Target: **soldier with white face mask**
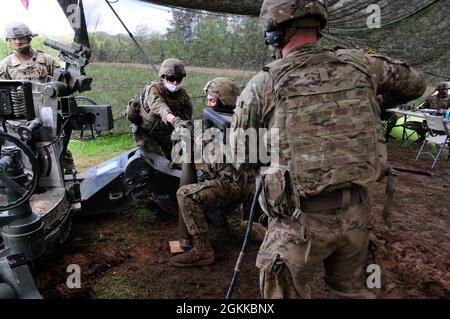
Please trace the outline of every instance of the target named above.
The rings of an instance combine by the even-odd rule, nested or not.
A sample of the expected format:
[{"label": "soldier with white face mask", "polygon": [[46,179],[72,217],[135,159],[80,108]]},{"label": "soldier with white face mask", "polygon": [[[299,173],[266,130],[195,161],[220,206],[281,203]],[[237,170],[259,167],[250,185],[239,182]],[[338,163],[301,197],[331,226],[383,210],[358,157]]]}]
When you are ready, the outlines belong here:
[{"label": "soldier with white face mask", "polygon": [[182,81],[186,74],[184,64],[181,60],[173,58],[169,58],[162,63],[159,73],[160,81],[151,83],[145,87],[142,93],[129,103],[127,110],[128,119],[133,123],[132,127],[136,144],[151,152],[156,153],[171,159],[171,152],[172,146],[171,135],[176,125],[182,121],[189,120],[192,115],[192,103],[191,99],[182,85]]}]

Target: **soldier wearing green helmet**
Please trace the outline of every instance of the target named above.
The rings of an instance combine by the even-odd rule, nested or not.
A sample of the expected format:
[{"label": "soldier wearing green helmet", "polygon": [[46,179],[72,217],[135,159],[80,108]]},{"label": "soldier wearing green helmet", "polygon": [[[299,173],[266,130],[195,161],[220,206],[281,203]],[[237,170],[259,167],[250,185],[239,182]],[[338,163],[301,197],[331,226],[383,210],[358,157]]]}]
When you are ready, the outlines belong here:
[{"label": "soldier wearing green helmet", "polygon": [[[424,76],[401,61],[378,55],[366,54],[362,51],[339,48],[323,48],[318,45],[322,30],[327,26],[327,8],[324,0],[264,0],[261,10],[260,20],[266,43],[274,48],[277,60],[264,67],[247,85],[238,99],[231,127],[231,139],[239,153],[249,149],[244,134],[247,129],[269,129],[268,136],[279,139],[279,145],[268,167],[259,162],[262,191],[259,201],[262,209],[269,218],[269,227],[258,254],[256,264],[260,271],[260,286],[263,298],[310,298],[309,284],[316,272],[324,271],[326,284],[335,297],[373,297],[364,285],[363,278],[373,219],[367,188],[384,176],[387,153],[380,125],[380,111],[421,96],[426,88]],[[235,169],[242,170],[254,166],[248,153],[248,159],[242,163],[234,163]]]},{"label": "soldier wearing green helmet", "polygon": [[182,81],[186,76],[185,65],[180,59],[170,58],[164,61],[161,65],[159,73],[160,81],[151,83],[144,88],[143,92],[129,103],[127,109],[127,117],[133,123],[132,128],[136,144],[141,147],[170,159],[172,147],[171,135],[176,125],[182,121],[191,119],[193,109],[191,99],[182,85]]},{"label": "soldier wearing green helmet", "polygon": [[[209,240],[208,226],[205,214],[206,209],[219,209],[224,216],[229,230],[232,235],[243,239],[247,225],[243,220],[243,212],[249,212],[251,200],[254,190],[254,180],[256,175],[255,171],[249,170],[242,172],[237,171],[231,164],[223,163],[208,159],[207,163],[196,164],[197,171],[203,171],[207,179],[195,184],[182,186],[177,193],[178,205],[188,231],[193,238],[193,243],[184,241],[182,243],[183,247],[194,246],[186,252],[172,258],[171,263],[177,267],[194,267],[213,263],[215,256]],[[208,82],[204,89],[208,99],[208,106],[219,112],[232,113],[241,90],[238,83],[231,78],[219,77]],[[265,234],[265,229],[261,224],[253,223],[252,238],[261,242]],[[206,133],[204,139],[199,141],[196,137],[196,143],[203,143],[205,149],[209,141]]]},{"label": "soldier wearing green helmet", "polygon": [[48,54],[38,51],[33,50],[31,46],[31,39],[37,35],[32,33],[28,26],[20,22],[12,22],[5,27],[5,38],[9,43],[14,52],[0,62],[0,78],[15,80],[25,80],[36,81],[42,83],[48,82],[53,75],[56,69],[60,67],[58,61]]},{"label": "soldier wearing green helmet", "polygon": [[437,94],[433,94],[432,96],[428,97],[420,107],[422,108],[435,109],[438,114],[444,114],[450,107],[450,96],[449,98],[450,82],[442,82],[437,85],[436,90]]},{"label": "soldier wearing green helmet", "polygon": [[238,83],[232,79],[227,77],[218,77],[208,82],[205,87],[204,91],[207,95],[207,106],[213,109],[218,112],[232,113],[235,106],[237,98],[240,94],[240,89]]},{"label": "soldier wearing green helmet", "polygon": [[[0,79],[15,80],[27,80],[35,82],[44,83],[49,82],[56,71],[60,66],[59,62],[50,55],[40,51],[32,49],[31,44],[32,38],[38,35],[31,32],[30,28],[25,24],[21,22],[10,22],[5,29],[5,38],[9,43],[14,52],[0,62]],[[72,154],[67,147],[71,136],[64,137],[64,153],[63,166],[66,174],[70,174],[75,170],[75,166]]]}]

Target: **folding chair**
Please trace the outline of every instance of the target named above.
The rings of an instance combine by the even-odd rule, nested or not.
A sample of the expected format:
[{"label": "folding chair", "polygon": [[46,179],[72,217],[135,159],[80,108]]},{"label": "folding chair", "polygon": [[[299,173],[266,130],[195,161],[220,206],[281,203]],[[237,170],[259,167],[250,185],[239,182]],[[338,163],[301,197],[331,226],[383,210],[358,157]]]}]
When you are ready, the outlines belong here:
[{"label": "folding chair", "polygon": [[[409,141],[414,134],[417,134],[419,140],[417,141],[410,142],[410,146],[423,140],[420,138],[426,133],[426,129],[423,124],[422,122],[416,121],[406,121],[400,125],[404,128],[402,136],[402,142],[399,144],[402,145],[406,142]],[[405,130],[408,130],[413,131],[409,133]]]},{"label": "folding chair", "polygon": [[[433,164],[431,168],[432,169],[434,168],[438,160],[441,156],[444,149],[446,145],[450,143],[450,133],[445,121],[442,116],[437,116],[425,115],[426,120],[428,128],[428,133],[416,158],[417,161],[421,154],[427,154],[431,156],[434,160]],[[422,152],[427,144],[431,144],[435,145],[438,151],[436,156],[430,152]],[[446,135],[437,135],[443,133]]]}]

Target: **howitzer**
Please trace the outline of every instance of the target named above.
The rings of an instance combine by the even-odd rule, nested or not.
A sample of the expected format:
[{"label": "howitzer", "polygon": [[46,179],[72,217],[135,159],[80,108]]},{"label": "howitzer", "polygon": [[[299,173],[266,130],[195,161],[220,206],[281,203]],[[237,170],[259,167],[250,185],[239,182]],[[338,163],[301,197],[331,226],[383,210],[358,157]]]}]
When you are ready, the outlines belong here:
[{"label": "howitzer", "polygon": [[89,48],[74,42],[70,46],[54,40],[46,39],[44,45],[59,51],[59,58],[66,63],[65,69],[58,69],[53,76],[53,81],[42,85],[40,91],[42,95],[49,99],[58,98],[59,108],[64,119],[69,119],[70,123],[66,127],[65,135],[70,136],[72,129],[81,131],[80,137],[83,138],[83,133],[87,128],[95,139],[94,132],[107,131],[113,129],[113,119],[111,106],[107,105],[98,105],[94,102],[89,105],[79,105],[76,100],[88,100],[88,98],[82,97],[73,97],[72,93],[87,91],[91,89],[92,78],[87,76],[84,71],[84,67],[89,64],[89,60],[91,56],[91,51]]},{"label": "howitzer", "polygon": [[54,79],[67,85],[66,95],[72,94],[78,91],[79,92],[87,91],[91,89],[92,78],[87,76],[84,71],[84,67],[88,65],[91,54],[91,50],[88,48],[74,42],[69,46],[54,40],[46,39],[44,45],[59,51],[59,58],[66,63],[66,69],[56,71],[54,75]]},{"label": "howitzer", "polygon": [[209,126],[213,126],[218,128],[223,131],[230,127],[231,123],[231,118],[233,113],[227,113],[217,112],[211,108],[206,106],[203,110],[203,118],[208,121],[209,121],[211,125],[206,125]]},{"label": "howitzer", "polygon": [[[0,80],[0,119],[3,129],[0,133],[0,233],[3,243],[0,242],[0,297],[40,298],[29,268],[32,263],[68,237],[72,218],[75,213],[80,213],[82,209],[93,210],[86,195],[93,188],[92,181],[105,183],[95,188],[96,194],[101,196],[101,190],[111,182],[111,169],[102,171],[96,170],[95,175],[87,174],[78,179],[75,172],[69,176],[64,174],[62,159],[65,148],[69,140],[72,127],[81,128],[87,119],[90,126],[108,129],[113,127],[111,106],[79,107],[72,93],[89,89],[92,78],[85,76],[83,68],[88,62],[91,51],[75,44],[70,47],[54,41],[46,41],[46,44],[61,51],[60,57],[66,62],[66,69],[57,71],[51,82],[45,83],[36,83],[24,81]],[[111,186],[108,195],[115,190]]]}]

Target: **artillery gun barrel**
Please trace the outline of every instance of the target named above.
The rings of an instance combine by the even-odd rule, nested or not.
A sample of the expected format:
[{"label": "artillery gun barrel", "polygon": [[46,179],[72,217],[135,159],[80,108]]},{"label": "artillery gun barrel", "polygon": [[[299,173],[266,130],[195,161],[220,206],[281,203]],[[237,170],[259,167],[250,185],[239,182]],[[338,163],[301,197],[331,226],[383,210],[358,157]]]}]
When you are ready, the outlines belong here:
[{"label": "artillery gun barrel", "polygon": [[44,45],[45,45],[51,48],[70,55],[75,56],[77,55],[77,50],[65,44],[59,42],[55,40],[47,39],[44,41]]}]

